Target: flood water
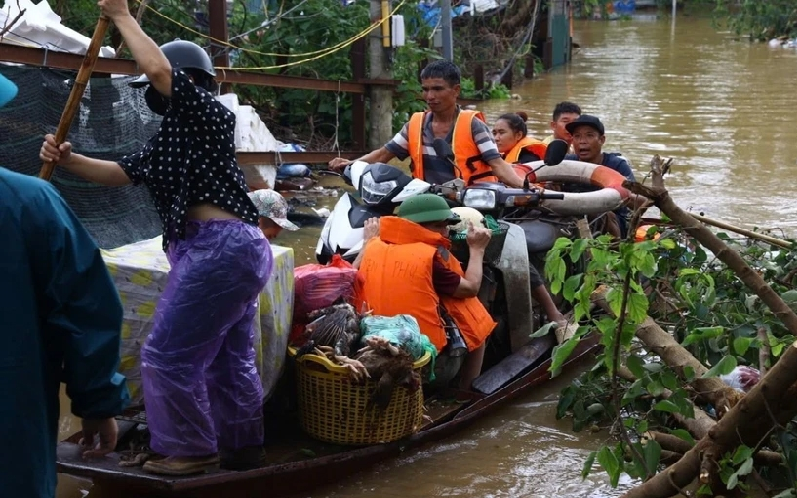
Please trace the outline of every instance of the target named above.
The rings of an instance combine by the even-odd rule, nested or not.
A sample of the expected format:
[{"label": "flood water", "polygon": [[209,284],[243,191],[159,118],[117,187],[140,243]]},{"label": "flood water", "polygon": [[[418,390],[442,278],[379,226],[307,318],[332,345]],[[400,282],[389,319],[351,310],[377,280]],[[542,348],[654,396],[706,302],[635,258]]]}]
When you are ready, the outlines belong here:
[{"label": "flood water", "polygon": [[[518,110],[528,112],[532,135],[546,136],[552,108],[560,100],[573,100],[604,121],[607,131],[606,152],[619,151],[631,160],[638,181],[644,177],[652,154],[675,157],[675,168],[665,181],[678,205],[744,227],[778,227],[791,234],[797,224],[794,184],[797,179],[797,135],[792,94],[797,66],[797,50],[769,48],[765,45],[734,41],[729,35],[716,32],[706,18],[678,17],[675,24],[667,17],[608,22],[580,21],[575,24],[575,41],[581,45],[569,67],[554,71],[514,89],[523,100],[489,102],[481,107],[491,123],[501,113]],[[332,487],[301,495],[315,498],[381,496],[423,497],[444,496],[501,497],[607,497],[621,494],[609,487],[606,475],[598,471],[583,482],[580,478],[581,465],[589,452],[598,447],[607,434],[571,433],[569,421],[555,421],[556,396],[569,380],[562,377],[448,440],[413,452]],[[318,232],[309,228],[278,240],[297,249],[297,266],[309,262]],[[62,478],[60,498],[80,497],[89,484]],[[62,436],[77,430],[74,420],[62,418]]]}]

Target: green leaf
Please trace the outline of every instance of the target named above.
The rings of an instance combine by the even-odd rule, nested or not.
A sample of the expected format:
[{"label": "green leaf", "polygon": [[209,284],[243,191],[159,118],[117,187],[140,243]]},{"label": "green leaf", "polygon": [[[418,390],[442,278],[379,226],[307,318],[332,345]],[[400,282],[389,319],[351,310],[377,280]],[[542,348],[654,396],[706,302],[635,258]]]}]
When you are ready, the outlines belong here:
[{"label": "green leaf", "polygon": [[788,489],[776,495],[772,498],[792,498],[796,496],[797,496],[794,489]]},{"label": "green leaf", "polygon": [[693,367],[689,366],[684,366],[683,371],[683,376],[685,381],[687,382],[691,382],[695,377],[695,371]]},{"label": "green leaf", "polygon": [[737,473],[732,473],[734,474],[731,474],[727,481],[726,485],[729,490],[733,489],[737,486],[738,482],[738,477]]},{"label": "green leaf", "polygon": [[530,338],[537,338],[542,337],[548,334],[551,330],[557,326],[557,322],[549,322],[538,329],[537,331],[530,335]]},{"label": "green leaf", "polygon": [[554,245],[552,249],[555,250],[561,250],[569,247],[573,244],[572,243],[571,239],[565,237],[561,237],[556,240]]},{"label": "green leaf", "polygon": [[714,494],[708,484],[702,484],[697,491],[697,495],[700,496],[714,496]]},{"label": "green leaf", "polygon": [[659,382],[654,380],[648,383],[646,387],[647,391],[652,395],[656,397],[660,396],[663,392],[664,388]]},{"label": "green leaf", "polygon": [[631,354],[626,359],[626,366],[633,374],[637,379],[641,379],[645,377],[646,373],[644,369],[644,360],[638,356]]},{"label": "green leaf", "polygon": [[[549,261],[551,273],[549,276],[550,288],[551,294],[556,295],[561,291],[563,281],[566,270],[566,265],[564,259],[560,259],[553,261]],[[548,269],[548,263],[546,263],[546,273]]]},{"label": "green leaf", "polygon": [[573,302],[575,295],[576,291],[579,287],[581,283],[582,274],[578,274],[570,277],[566,280],[563,289],[563,297],[569,302]]},{"label": "green leaf", "polygon": [[549,368],[552,377],[556,377],[561,371],[562,367],[582,338],[575,336],[563,343],[563,344],[555,346],[552,355],[552,362]]},{"label": "green leaf", "polygon": [[660,461],[661,449],[660,444],[656,441],[651,439],[647,441],[644,447],[644,453],[645,463],[650,474],[655,474],[659,465]]},{"label": "green leaf", "polygon": [[571,261],[575,263],[580,259],[584,251],[588,245],[588,239],[578,239],[573,242],[570,254]]},{"label": "green leaf", "polygon": [[641,294],[629,293],[627,304],[627,308],[628,316],[633,324],[639,324],[643,322],[647,316],[647,312],[649,303],[647,297]]},{"label": "green leaf", "polygon": [[581,473],[582,480],[586,479],[590,472],[594,463],[597,454],[596,450],[589,453],[589,454],[586,460],[583,465]]},{"label": "green leaf", "polygon": [[675,374],[670,371],[661,371],[660,381],[663,386],[671,390],[674,390],[678,388],[678,380]]},{"label": "green leaf", "polygon": [[655,404],[652,409],[662,411],[673,413],[679,413],[680,411],[679,407],[676,404],[669,400],[661,400]]},{"label": "green leaf", "polygon": [[752,457],[744,461],[737,472],[737,474],[741,476],[749,474],[753,469],[753,461]]},{"label": "green leaf", "polygon": [[674,240],[665,238],[666,239],[660,239],[659,243],[664,249],[669,250],[675,249],[676,245],[675,241]]},{"label": "green leaf", "polygon": [[721,375],[725,375],[731,372],[737,365],[737,359],[733,356],[725,356],[715,365],[705,373],[702,377],[704,378],[715,377]]},{"label": "green leaf", "polygon": [[609,305],[612,312],[615,316],[619,316],[621,311],[622,299],[622,293],[619,289],[612,288],[607,292],[606,297],[607,302]]},{"label": "green leaf", "polygon": [[641,379],[637,379],[625,392],[621,400],[621,404],[624,406],[642,394],[643,390],[643,382]]},{"label": "green leaf", "polygon": [[662,367],[663,366],[659,363],[652,362],[648,363],[645,363],[643,367],[646,370],[651,373],[657,373],[661,371]]},{"label": "green leaf", "polygon": [[599,450],[596,457],[602,468],[606,471],[610,478],[611,487],[616,488],[619,482],[620,472],[621,468],[618,460],[609,447],[605,446]]},{"label": "green leaf", "polygon": [[784,347],[785,343],[778,342],[774,342],[770,341],[771,347],[771,351],[773,355],[773,356],[778,357],[780,356]]},{"label": "green leaf", "polygon": [[670,429],[670,433],[689,443],[693,446],[696,442],[692,436],[689,432],[683,429]]},{"label": "green leaf", "polygon": [[642,258],[639,265],[639,270],[644,275],[649,278],[653,277],[657,270],[657,265],[654,257],[652,253],[646,252]]},{"label": "green leaf", "polygon": [[611,317],[607,316],[603,316],[596,324],[596,326],[600,332],[604,335],[613,335],[617,324],[615,319]]},{"label": "green leaf", "polygon": [[746,353],[753,341],[753,339],[749,337],[736,337],[733,342],[733,348],[737,355],[743,356]]},{"label": "green leaf", "polygon": [[732,465],[737,466],[746,461],[752,458],[753,453],[753,449],[745,445],[741,445],[735,450],[732,460]]},{"label": "green leaf", "polygon": [[720,336],[724,333],[724,327],[720,326],[714,326],[710,327],[700,327],[693,329],[685,339],[681,345],[685,347],[699,341],[703,341]]}]

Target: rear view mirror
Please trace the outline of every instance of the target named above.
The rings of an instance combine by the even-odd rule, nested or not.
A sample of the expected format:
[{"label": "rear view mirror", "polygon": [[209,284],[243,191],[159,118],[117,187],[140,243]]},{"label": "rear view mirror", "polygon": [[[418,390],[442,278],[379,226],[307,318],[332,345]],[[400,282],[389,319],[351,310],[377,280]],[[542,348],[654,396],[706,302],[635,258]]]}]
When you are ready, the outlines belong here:
[{"label": "rear view mirror", "polygon": [[564,140],[558,139],[554,139],[547,147],[544,159],[544,164],[548,166],[558,165],[563,161],[569,150],[569,145]]}]

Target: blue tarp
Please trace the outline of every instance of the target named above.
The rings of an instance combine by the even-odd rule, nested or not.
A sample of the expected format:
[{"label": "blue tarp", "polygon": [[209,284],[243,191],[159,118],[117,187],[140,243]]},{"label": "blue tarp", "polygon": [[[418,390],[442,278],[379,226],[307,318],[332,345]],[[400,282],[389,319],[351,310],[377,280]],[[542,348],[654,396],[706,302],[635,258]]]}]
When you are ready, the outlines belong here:
[{"label": "blue tarp", "polygon": [[614,13],[622,15],[629,15],[635,13],[636,4],[635,0],[618,0],[614,2]]}]

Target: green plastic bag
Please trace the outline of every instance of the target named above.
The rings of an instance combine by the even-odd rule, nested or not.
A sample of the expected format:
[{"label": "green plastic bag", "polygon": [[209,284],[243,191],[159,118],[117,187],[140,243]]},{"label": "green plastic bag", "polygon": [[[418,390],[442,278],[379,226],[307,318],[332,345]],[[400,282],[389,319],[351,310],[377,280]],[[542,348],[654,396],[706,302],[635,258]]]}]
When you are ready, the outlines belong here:
[{"label": "green plastic bag", "polygon": [[437,353],[436,347],[431,342],[427,336],[421,333],[419,324],[413,316],[406,314],[402,314],[390,317],[375,315],[367,316],[361,319],[360,324],[362,333],[361,346],[365,346],[365,339],[370,336],[377,336],[386,339],[393,345],[402,348],[410,354],[416,362],[428,352],[431,357],[430,363],[431,371],[434,372],[434,364]]}]

